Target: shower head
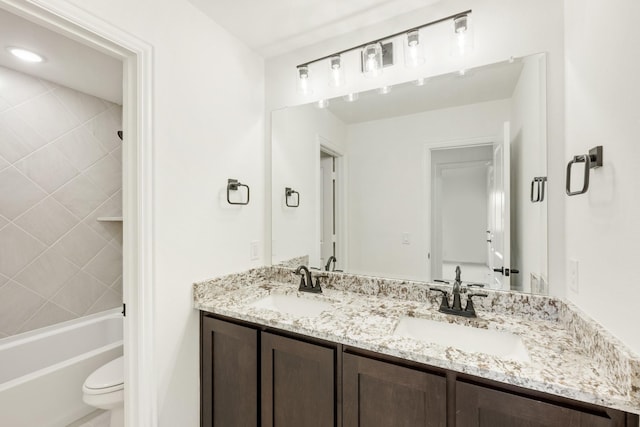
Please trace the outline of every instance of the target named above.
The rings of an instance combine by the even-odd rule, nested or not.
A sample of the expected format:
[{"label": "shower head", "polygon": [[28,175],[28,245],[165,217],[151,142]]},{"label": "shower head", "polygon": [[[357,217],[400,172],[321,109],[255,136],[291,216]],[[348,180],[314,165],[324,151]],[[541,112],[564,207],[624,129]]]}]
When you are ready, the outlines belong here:
[{"label": "shower head", "polygon": [[117,134],[121,141],[122,139],[123,141],[123,131],[117,131]]}]

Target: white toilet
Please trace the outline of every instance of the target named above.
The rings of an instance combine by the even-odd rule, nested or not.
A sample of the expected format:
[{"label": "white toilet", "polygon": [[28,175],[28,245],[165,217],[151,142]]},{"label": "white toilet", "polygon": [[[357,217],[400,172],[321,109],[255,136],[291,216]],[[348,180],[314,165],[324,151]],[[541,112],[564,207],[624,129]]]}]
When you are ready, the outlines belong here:
[{"label": "white toilet", "polygon": [[96,370],[88,376],[83,385],[83,401],[87,404],[94,407],[110,411],[110,427],[124,427],[124,364],[122,356],[109,362]]}]

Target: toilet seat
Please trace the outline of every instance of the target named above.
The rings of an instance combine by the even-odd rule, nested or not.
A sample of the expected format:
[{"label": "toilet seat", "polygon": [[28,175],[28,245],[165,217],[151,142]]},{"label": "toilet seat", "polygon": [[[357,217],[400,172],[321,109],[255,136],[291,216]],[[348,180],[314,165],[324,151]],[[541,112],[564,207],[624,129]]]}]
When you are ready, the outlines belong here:
[{"label": "toilet seat", "polygon": [[123,390],[124,386],[124,366],[123,355],[109,362],[96,370],[90,375],[88,376],[83,385],[83,392],[92,395],[109,393]]}]

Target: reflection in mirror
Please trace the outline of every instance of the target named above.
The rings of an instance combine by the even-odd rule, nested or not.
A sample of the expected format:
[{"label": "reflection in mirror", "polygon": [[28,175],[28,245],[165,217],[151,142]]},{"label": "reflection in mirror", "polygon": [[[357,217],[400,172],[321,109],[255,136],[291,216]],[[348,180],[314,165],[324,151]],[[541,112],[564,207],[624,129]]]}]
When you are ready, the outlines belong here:
[{"label": "reflection in mirror", "polygon": [[[335,98],[322,108],[316,103],[272,112],[272,206],[273,264],[308,265],[319,269],[418,281],[453,280],[455,267],[461,265],[463,281],[482,283],[494,289],[547,293],[547,201],[532,197],[533,185],[540,185],[546,173],[546,55],[538,54],[455,73],[394,86],[390,91],[368,91],[356,97]],[[299,193],[299,206],[289,207],[284,188],[295,188]]]}]

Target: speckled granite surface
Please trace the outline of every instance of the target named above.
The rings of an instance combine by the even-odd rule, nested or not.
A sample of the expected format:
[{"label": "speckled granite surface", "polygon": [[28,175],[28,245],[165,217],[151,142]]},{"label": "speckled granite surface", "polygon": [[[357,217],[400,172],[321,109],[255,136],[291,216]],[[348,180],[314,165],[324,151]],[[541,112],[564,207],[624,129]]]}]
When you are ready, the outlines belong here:
[{"label": "speckled granite surface", "polygon": [[[296,292],[300,278],[293,275],[291,269],[279,267],[264,267],[195,284],[194,289],[195,308],[213,313],[356,347],[552,394],[640,414],[640,358],[630,352],[596,323],[569,304],[550,297],[487,290],[489,297],[477,300],[478,319],[466,319],[437,312],[440,300],[439,293],[429,290],[429,284],[334,273],[323,279],[323,295]],[[430,319],[513,333],[521,337],[529,353],[530,362],[519,362],[479,353],[468,353],[453,348],[392,335],[397,323],[402,316]],[[330,302],[334,308],[315,317],[298,317],[274,311],[252,307],[252,303],[270,294],[284,294]]]}]

